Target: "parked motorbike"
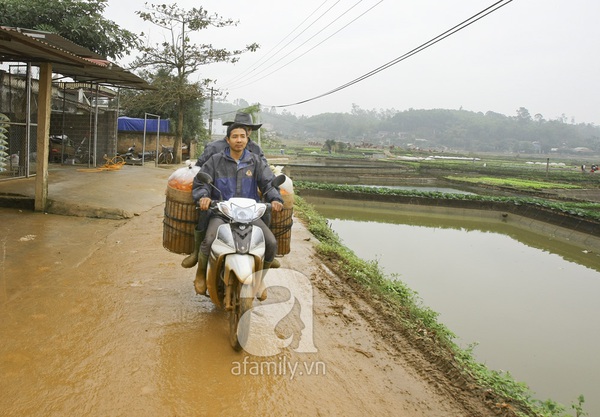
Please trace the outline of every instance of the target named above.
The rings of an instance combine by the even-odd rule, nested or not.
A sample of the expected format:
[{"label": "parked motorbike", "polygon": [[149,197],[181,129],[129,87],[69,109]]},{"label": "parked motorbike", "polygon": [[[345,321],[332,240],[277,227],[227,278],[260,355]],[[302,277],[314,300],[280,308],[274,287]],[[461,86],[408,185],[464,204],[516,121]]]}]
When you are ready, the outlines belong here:
[{"label": "parked motorbike", "polygon": [[73,154],[73,149],[69,139],[66,135],[50,135],[49,138],[49,162],[54,163],[60,163],[67,159],[69,154]]},{"label": "parked motorbike", "polygon": [[[225,201],[212,201],[210,209],[214,215],[219,215],[228,222],[218,227],[216,238],[211,247],[206,276],[208,294],[213,303],[218,307],[229,311],[230,344],[236,350],[241,350],[245,340],[239,340],[248,336],[248,329],[238,329],[241,317],[252,308],[254,299],[261,294],[265,287],[263,283],[263,268],[265,248],[265,240],[262,230],[250,224],[271,211],[271,203],[258,203],[252,199],[235,197]],[[216,189],[212,184],[212,178],[204,172],[199,172],[197,176],[198,180]],[[285,175],[281,175],[274,178],[271,187],[277,187],[285,181]]]},{"label": "parked motorbike", "polygon": [[130,159],[134,157],[135,148],[135,144],[128,148],[127,152],[122,154],[118,152],[117,151],[117,156],[121,156],[124,160]]},{"label": "parked motorbike", "polygon": [[156,151],[148,151],[144,152],[138,152],[138,158],[142,159],[145,161],[154,161],[156,156]]},{"label": "parked motorbike", "polygon": [[125,161],[126,164],[133,164],[140,163],[141,165],[141,159],[135,156],[135,144],[128,148],[127,152],[122,154],[118,152],[117,151],[117,156],[121,156]]}]

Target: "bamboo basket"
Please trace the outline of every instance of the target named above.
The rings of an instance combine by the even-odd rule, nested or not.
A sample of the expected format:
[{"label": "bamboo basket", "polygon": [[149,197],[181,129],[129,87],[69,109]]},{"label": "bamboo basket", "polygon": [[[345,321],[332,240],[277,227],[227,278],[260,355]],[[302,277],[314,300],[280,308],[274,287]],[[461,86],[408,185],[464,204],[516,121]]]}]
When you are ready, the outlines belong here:
[{"label": "bamboo basket", "polygon": [[273,211],[271,215],[271,222],[270,229],[273,233],[277,241],[277,255],[284,255],[290,253],[291,247],[291,238],[293,222],[293,195],[282,195],[284,202],[284,207],[282,211],[278,212]]},{"label": "bamboo basket", "polygon": [[190,254],[194,249],[194,231],[198,222],[198,212],[195,204],[193,200],[191,191],[183,191],[168,186],[166,192],[166,199],[163,224],[163,247],[172,252],[182,254]]}]

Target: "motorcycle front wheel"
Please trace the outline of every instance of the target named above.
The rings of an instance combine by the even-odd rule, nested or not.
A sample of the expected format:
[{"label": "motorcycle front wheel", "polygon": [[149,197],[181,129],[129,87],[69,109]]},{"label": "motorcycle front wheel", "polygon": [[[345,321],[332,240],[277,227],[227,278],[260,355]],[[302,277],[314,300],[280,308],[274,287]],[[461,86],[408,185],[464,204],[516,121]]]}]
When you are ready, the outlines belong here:
[{"label": "motorcycle front wheel", "polygon": [[250,329],[250,320],[244,320],[241,324],[240,321],[241,317],[252,308],[254,297],[242,297],[241,294],[243,294],[242,289],[243,286],[235,276],[233,282],[234,287],[232,290],[232,303],[233,309],[229,312],[230,342],[233,349],[237,351],[241,350],[248,338],[248,334]]}]

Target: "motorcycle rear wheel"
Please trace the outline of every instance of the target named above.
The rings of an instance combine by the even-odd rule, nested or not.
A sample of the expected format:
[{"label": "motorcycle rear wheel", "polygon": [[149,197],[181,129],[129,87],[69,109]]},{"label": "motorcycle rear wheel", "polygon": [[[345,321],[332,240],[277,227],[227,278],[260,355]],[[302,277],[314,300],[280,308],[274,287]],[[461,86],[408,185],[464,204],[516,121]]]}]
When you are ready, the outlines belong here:
[{"label": "motorcycle rear wheel", "polygon": [[237,351],[241,350],[248,338],[250,327],[250,321],[244,321],[241,328],[240,325],[240,320],[243,315],[252,308],[254,297],[242,297],[242,286],[236,276],[233,278],[234,286],[232,293],[232,303],[233,309],[229,312],[230,338],[230,343],[233,349]]}]

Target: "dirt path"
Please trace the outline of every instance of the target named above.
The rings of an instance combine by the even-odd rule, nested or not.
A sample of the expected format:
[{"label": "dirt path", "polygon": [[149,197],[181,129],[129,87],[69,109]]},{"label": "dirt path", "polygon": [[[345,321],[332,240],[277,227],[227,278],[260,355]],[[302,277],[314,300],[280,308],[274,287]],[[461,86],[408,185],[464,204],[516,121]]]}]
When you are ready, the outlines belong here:
[{"label": "dirt path", "polygon": [[292,253],[281,259],[283,267],[299,271],[310,279],[314,288],[313,325],[316,353],[295,353],[292,349],[268,358],[234,352],[228,345],[227,314],[214,308],[208,299],[192,294],[193,271],[180,268],[181,256],[162,249],[162,205],[128,221],[86,219],[0,209],[0,262],[0,408],[5,416],[168,416],[257,415],[357,416],[372,415],[465,417],[498,415],[486,406],[484,396],[473,386],[444,367],[430,361],[426,346],[416,346],[404,339],[402,333],[381,315],[381,305],[363,302],[363,296],[314,258],[312,237],[297,221],[293,228]]}]

